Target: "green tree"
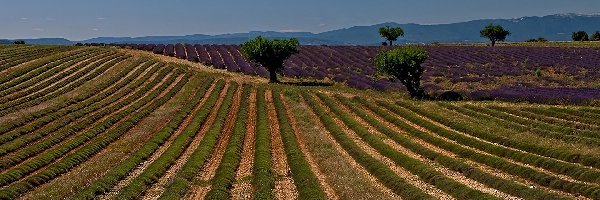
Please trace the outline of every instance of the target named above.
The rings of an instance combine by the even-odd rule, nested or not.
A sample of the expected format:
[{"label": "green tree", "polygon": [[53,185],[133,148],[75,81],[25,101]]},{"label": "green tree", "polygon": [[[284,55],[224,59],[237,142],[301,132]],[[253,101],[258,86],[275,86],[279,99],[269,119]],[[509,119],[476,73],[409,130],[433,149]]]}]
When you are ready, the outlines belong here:
[{"label": "green tree", "polygon": [[482,37],[487,38],[491,41],[491,45],[494,46],[496,42],[501,41],[505,41],[506,37],[510,35],[511,33],[507,30],[506,30],[500,25],[496,25],[490,24],[480,31],[481,38]]},{"label": "green tree", "polygon": [[14,44],[25,44],[27,43],[23,40],[18,40],[14,41]]},{"label": "green tree", "polygon": [[391,27],[387,26],[385,27],[381,27],[379,30],[379,34],[388,41],[389,41],[389,46],[391,46],[393,45],[393,41],[396,41],[398,37],[403,36],[404,36],[404,32],[402,28],[398,27]]},{"label": "green tree", "polygon": [[271,40],[258,36],[257,38],[248,41],[241,45],[241,52],[245,58],[251,61],[259,64],[266,68],[269,72],[270,82],[274,83],[279,81],[277,79],[277,73],[283,70],[283,65],[285,60],[294,54],[298,53],[298,49],[299,43],[297,39],[293,38],[285,40]]},{"label": "green tree", "polygon": [[416,46],[405,46],[381,52],[375,57],[374,61],[378,74],[384,74],[392,77],[396,80],[401,82],[407,89],[410,95],[414,98],[423,99],[425,95],[420,83],[423,70],[421,65],[428,57],[428,53],[423,48]]},{"label": "green tree", "polygon": [[572,33],[572,37],[573,41],[589,41],[589,37],[587,33],[584,31],[577,31]]},{"label": "green tree", "polygon": [[591,37],[590,40],[595,41],[600,41],[600,31],[596,31]]}]

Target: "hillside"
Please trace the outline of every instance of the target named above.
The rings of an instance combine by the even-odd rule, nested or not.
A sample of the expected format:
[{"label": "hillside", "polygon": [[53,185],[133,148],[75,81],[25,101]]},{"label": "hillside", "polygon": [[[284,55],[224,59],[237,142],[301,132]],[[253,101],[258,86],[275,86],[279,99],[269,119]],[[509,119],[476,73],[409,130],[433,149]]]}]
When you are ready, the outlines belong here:
[{"label": "hillside", "polygon": [[401,94],[359,90],[337,84],[332,86],[303,86],[297,79],[284,79],[291,84],[267,84],[265,79],[218,70],[197,63],[142,51],[109,47],[0,46],[0,199],[272,199],[417,199],[600,199],[600,109],[596,107],[490,102],[434,102],[409,100]]}]

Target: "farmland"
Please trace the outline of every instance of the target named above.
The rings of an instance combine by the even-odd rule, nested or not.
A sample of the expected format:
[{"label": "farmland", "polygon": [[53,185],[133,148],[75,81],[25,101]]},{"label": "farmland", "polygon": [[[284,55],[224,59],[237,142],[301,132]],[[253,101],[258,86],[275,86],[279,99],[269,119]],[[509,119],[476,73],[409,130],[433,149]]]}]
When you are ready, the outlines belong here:
[{"label": "farmland", "polygon": [[[413,101],[398,93],[402,87],[385,79],[377,81],[368,78],[374,74],[370,58],[378,51],[377,47],[346,47],[302,46],[299,53],[285,63],[290,65],[283,72],[290,84],[268,84],[263,77],[267,72],[245,61],[235,46],[182,45],[133,47],[138,50],[109,47],[78,47],[1,45],[0,53],[0,199],[327,199],[600,199],[600,107],[578,105],[556,105],[485,101]],[[599,51],[593,48],[525,47],[427,46],[432,58],[426,62],[426,81],[433,87],[466,87],[472,83],[477,88],[463,88],[474,92],[534,82],[538,88],[593,88],[598,76]],[[310,77],[320,80],[326,78],[349,85],[312,86]],[[530,77],[538,69],[555,76]],[[514,81],[495,85],[507,75]],[[568,73],[569,78],[557,76]]]},{"label": "farmland", "polygon": [[[600,82],[597,68],[600,61],[600,51],[592,44],[587,43],[566,45],[561,43],[549,44],[547,46],[516,43],[512,44],[508,43],[503,46],[494,48],[478,45],[453,44],[425,47],[431,57],[423,64],[424,70],[423,78],[425,88],[432,96],[449,90],[458,91],[471,100],[488,100],[495,99],[544,103],[567,103],[594,104],[600,97],[600,91],[596,89]],[[360,89],[371,89],[381,91],[395,91],[402,90],[403,86],[376,74],[372,59],[383,47],[353,46],[301,46],[299,54],[293,56],[287,60],[283,75],[289,77],[320,80],[329,80]],[[158,54],[165,55],[202,63],[220,69],[252,75],[267,76],[267,71],[262,68],[257,68],[243,58],[237,45],[177,45],[127,44],[119,46],[148,51]]]}]

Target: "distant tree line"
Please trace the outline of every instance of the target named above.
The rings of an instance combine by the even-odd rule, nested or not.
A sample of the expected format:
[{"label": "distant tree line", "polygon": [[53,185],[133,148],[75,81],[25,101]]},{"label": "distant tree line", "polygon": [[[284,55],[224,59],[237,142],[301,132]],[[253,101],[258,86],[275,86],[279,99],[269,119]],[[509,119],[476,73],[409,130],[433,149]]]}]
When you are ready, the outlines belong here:
[{"label": "distant tree line", "polygon": [[587,32],[583,31],[572,32],[572,37],[573,41],[600,41],[600,31],[596,31],[590,38]]}]

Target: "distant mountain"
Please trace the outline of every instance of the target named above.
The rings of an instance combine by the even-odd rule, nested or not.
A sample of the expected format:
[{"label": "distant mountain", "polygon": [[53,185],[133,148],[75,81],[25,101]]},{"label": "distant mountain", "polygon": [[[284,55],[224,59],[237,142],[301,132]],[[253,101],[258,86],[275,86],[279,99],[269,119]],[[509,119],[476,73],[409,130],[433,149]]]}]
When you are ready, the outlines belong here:
[{"label": "distant mountain", "polygon": [[[377,32],[380,27],[387,26],[401,26],[405,31],[405,36],[399,39],[398,43],[421,43],[444,42],[486,42],[486,39],[479,37],[479,31],[489,23],[499,24],[512,33],[506,41],[523,41],[534,38],[543,37],[549,40],[560,41],[566,41],[571,40],[571,32],[583,30],[591,34],[596,31],[600,31],[600,14],[587,15],[575,14],[559,14],[541,17],[525,17],[513,19],[483,19],[457,23],[432,25],[385,23],[368,26],[358,26],[319,33],[301,32],[294,32],[256,31],[245,33],[238,33],[215,35],[208,35],[200,34],[181,36],[156,36],[134,37],[100,37],[76,42],[87,43],[134,43],[138,44],[145,43],[163,44],[176,43],[203,44],[238,44],[260,35],[271,38],[285,38],[296,37],[303,45],[379,45],[383,40]],[[77,43],[61,38],[40,39],[24,40],[29,44],[70,44]]]}]

